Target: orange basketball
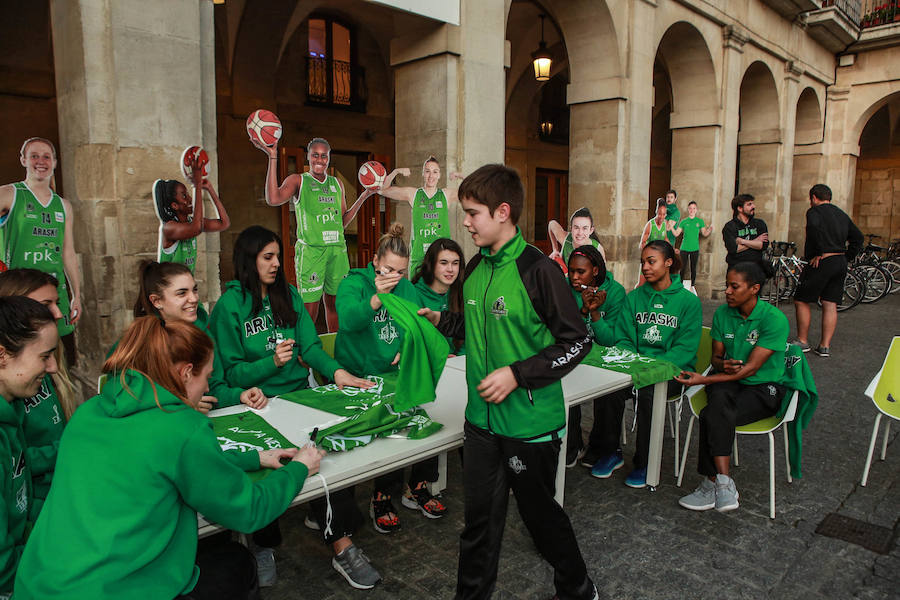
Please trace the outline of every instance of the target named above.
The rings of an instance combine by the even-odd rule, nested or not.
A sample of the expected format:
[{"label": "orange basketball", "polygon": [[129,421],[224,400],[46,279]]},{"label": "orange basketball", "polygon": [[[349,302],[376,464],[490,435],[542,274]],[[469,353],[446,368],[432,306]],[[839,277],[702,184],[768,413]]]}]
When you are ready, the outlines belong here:
[{"label": "orange basketball", "polygon": [[201,176],[205,178],[209,176],[209,158],[207,152],[199,146],[188,146],[183,152],[181,158],[180,163],[185,177],[189,182],[194,183],[192,179],[192,171],[191,166],[194,160],[199,156],[201,168]]},{"label": "orange basketball", "polygon": [[282,126],[277,116],[269,110],[259,109],[249,115],[246,124],[247,131],[251,141],[256,141],[267,147],[272,147],[277,143],[282,134]]},{"label": "orange basketball", "polygon": [[361,185],[368,190],[378,189],[383,184],[387,174],[384,165],[377,161],[368,161],[361,166],[358,172],[358,179]]}]

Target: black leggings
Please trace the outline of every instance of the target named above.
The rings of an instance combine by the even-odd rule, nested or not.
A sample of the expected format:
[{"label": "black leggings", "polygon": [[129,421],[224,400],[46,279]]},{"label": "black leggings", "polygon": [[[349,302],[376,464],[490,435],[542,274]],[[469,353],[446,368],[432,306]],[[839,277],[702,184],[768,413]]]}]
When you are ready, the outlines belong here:
[{"label": "black leggings", "polygon": [[[682,251],[680,253],[682,264],[681,276],[683,280],[688,280],[692,282],[696,281],[698,259],[699,257],[699,251]],[[690,277],[688,277],[688,271],[690,271]]]},{"label": "black leggings", "polygon": [[196,562],[201,574],[192,592],[178,596],[175,600],[257,600],[259,596],[256,561],[250,550],[235,541],[224,540],[219,536],[199,540]]}]

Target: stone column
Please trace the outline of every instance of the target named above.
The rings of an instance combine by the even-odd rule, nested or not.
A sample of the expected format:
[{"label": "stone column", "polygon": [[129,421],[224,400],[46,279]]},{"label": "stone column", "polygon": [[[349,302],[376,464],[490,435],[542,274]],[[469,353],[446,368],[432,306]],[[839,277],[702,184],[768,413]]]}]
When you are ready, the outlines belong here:
[{"label": "stone column", "polygon": [[852,215],[856,175],[856,164],[860,151],[858,139],[847,139],[846,134],[850,132],[852,124],[847,123],[848,102],[851,89],[849,86],[832,86],[827,89],[826,106],[825,140],[823,146],[824,162],[823,167],[825,184],[832,188],[833,196],[833,203]]},{"label": "stone column", "polygon": [[[397,166],[419,166],[431,153],[440,160],[444,177],[440,186],[447,187],[446,178],[453,170],[468,174],[486,163],[502,163],[504,158],[505,80],[504,66],[505,46],[505,9],[503,3],[462,0],[460,8],[461,26],[442,25],[429,32],[418,31],[391,41],[391,65],[394,69],[396,150]],[[454,239],[461,243],[468,258],[476,251],[471,237],[462,226],[462,211],[458,208],[451,210],[451,227]],[[400,185],[421,186],[421,172],[412,172],[409,180],[399,181]],[[396,204],[396,213],[400,220],[409,223],[409,206]]]},{"label": "stone column", "polygon": [[781,107],[783,136],[782,155],[779,168],[780,173],[777,197],[777,204],[774,225],[769,225],[770,239],[775,240],[772,231],[776,232],[779,240],[787,239],[792,216],[792,185],[796,129],[797,107],[799,96],[799,78],[804,72],[794,61],[786,61],[785,66],[784,82]]},{"label": "stone column", "polygon": [[740,90],[743,73],[743,47],[748,39],[748,34],[738,26],[730,25],[723,28],[723,42],[724,54],[721,85],[722,93],[722,127],[718,152],[720,166],[718,173],[714,195],[713,217],[710,247],[708,280],[711,288],[710,293],[713,298],[719,298],[724,289],[726,267],[725,258],[726,252],[721,233],[723,227],[732,217],[730,203],[734,194],[740,109]]},{"label": "stone column", "polygon": [[[99,362],[129,321],[137,287],[137,268],[139,261],[156,256],[158,224],[152,203],[152,184],[156,178],[184,179],[177,161],[187,145],[201,144],[210,154],[215,183],[216,147],[212,5],[208,0],[182,0],[153,4],[137,0],[51,0],[51,11],[61,147],[65,188],[74,208],[76,248],[82,268],[85,315],[76,330],[83,374],[95,376]],[[218,235],[202,234],[197,274],[202,299],[218,296]]]}]

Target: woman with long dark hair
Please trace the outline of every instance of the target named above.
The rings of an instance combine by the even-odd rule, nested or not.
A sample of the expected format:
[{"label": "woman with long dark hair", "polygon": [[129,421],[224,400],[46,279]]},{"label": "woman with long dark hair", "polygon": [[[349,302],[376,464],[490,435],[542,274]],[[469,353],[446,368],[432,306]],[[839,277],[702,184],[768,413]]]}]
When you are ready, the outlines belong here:
[{"label": "woman with long dark hair", "polygon": [[[308,388],[309,366],[338,385],[368,388],[374,383],[352,375],[324,351],[313,322],[305,308],[296,288],[288,284],[281,264],[282,242],[277,234],[260,226],[251,226],[240,233],[235,243],[233,257],[235,280],[230,281],[211,314],[208,328],[216,344],[216,355],[221,364],[227,384],[237,387],[259,386],[267,397]],[[335,552],[333,565],[353,587],[364,589],[372,588],[381,577],[349,537],[363,520],[354,502],[352,488],[331,494],[332,527],[322,527],[324,541],[332,545]],[[281,544],[281,534],[276,521],[254,535],[255,552],[260,566],[261,584],[271,585],[275,579],[274,547]],[[324,499],[310,503],[317,521],[324,523],[327,505]]]},{"label": "woman with long dark hair", "polygon": [[[412,274],[411,281],[419,295],[420,305],[439,312],[447,311],[457,313],[463,313],[463,288],[465,261],[463,251],[459,244],[448,238],[440,238],[431,243],[417,271]],[[454,355],[464,354],[463,341],[448,338]]]}]

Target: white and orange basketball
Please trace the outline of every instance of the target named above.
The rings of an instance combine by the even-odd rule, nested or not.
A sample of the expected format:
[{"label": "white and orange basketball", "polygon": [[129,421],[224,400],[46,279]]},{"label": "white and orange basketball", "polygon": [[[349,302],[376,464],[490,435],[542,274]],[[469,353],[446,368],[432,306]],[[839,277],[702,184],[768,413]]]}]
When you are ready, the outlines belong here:
[{"label": "white and orange basketball", "polygon": [[372,190],[380,188],[383,184],[387,174],[384,165],[377,161],[368,161],[361,166],[358,172],[358,179],[361,185],[368,190]]},{"label": "white and orange basketball", "polygon": [[267,147],[271,147],[275,145],[281,137],[282,133],[282,126],[280,121],[276,115],[270,111],[262,109],[258,109],[249,115],[246,124],[247,131],[251,141],[256,141]]},{"label": "white and orange basketball", "polygon": [[204,179],[209,176],[209,157],[207,152],[201,146],[188,146],[183,152],[181,157],[180,162],[184,176],[189,182],[194,183],[192,179],[192,170],[191,166],[194,160],[199,156],[201,171],[201,175]]}]

